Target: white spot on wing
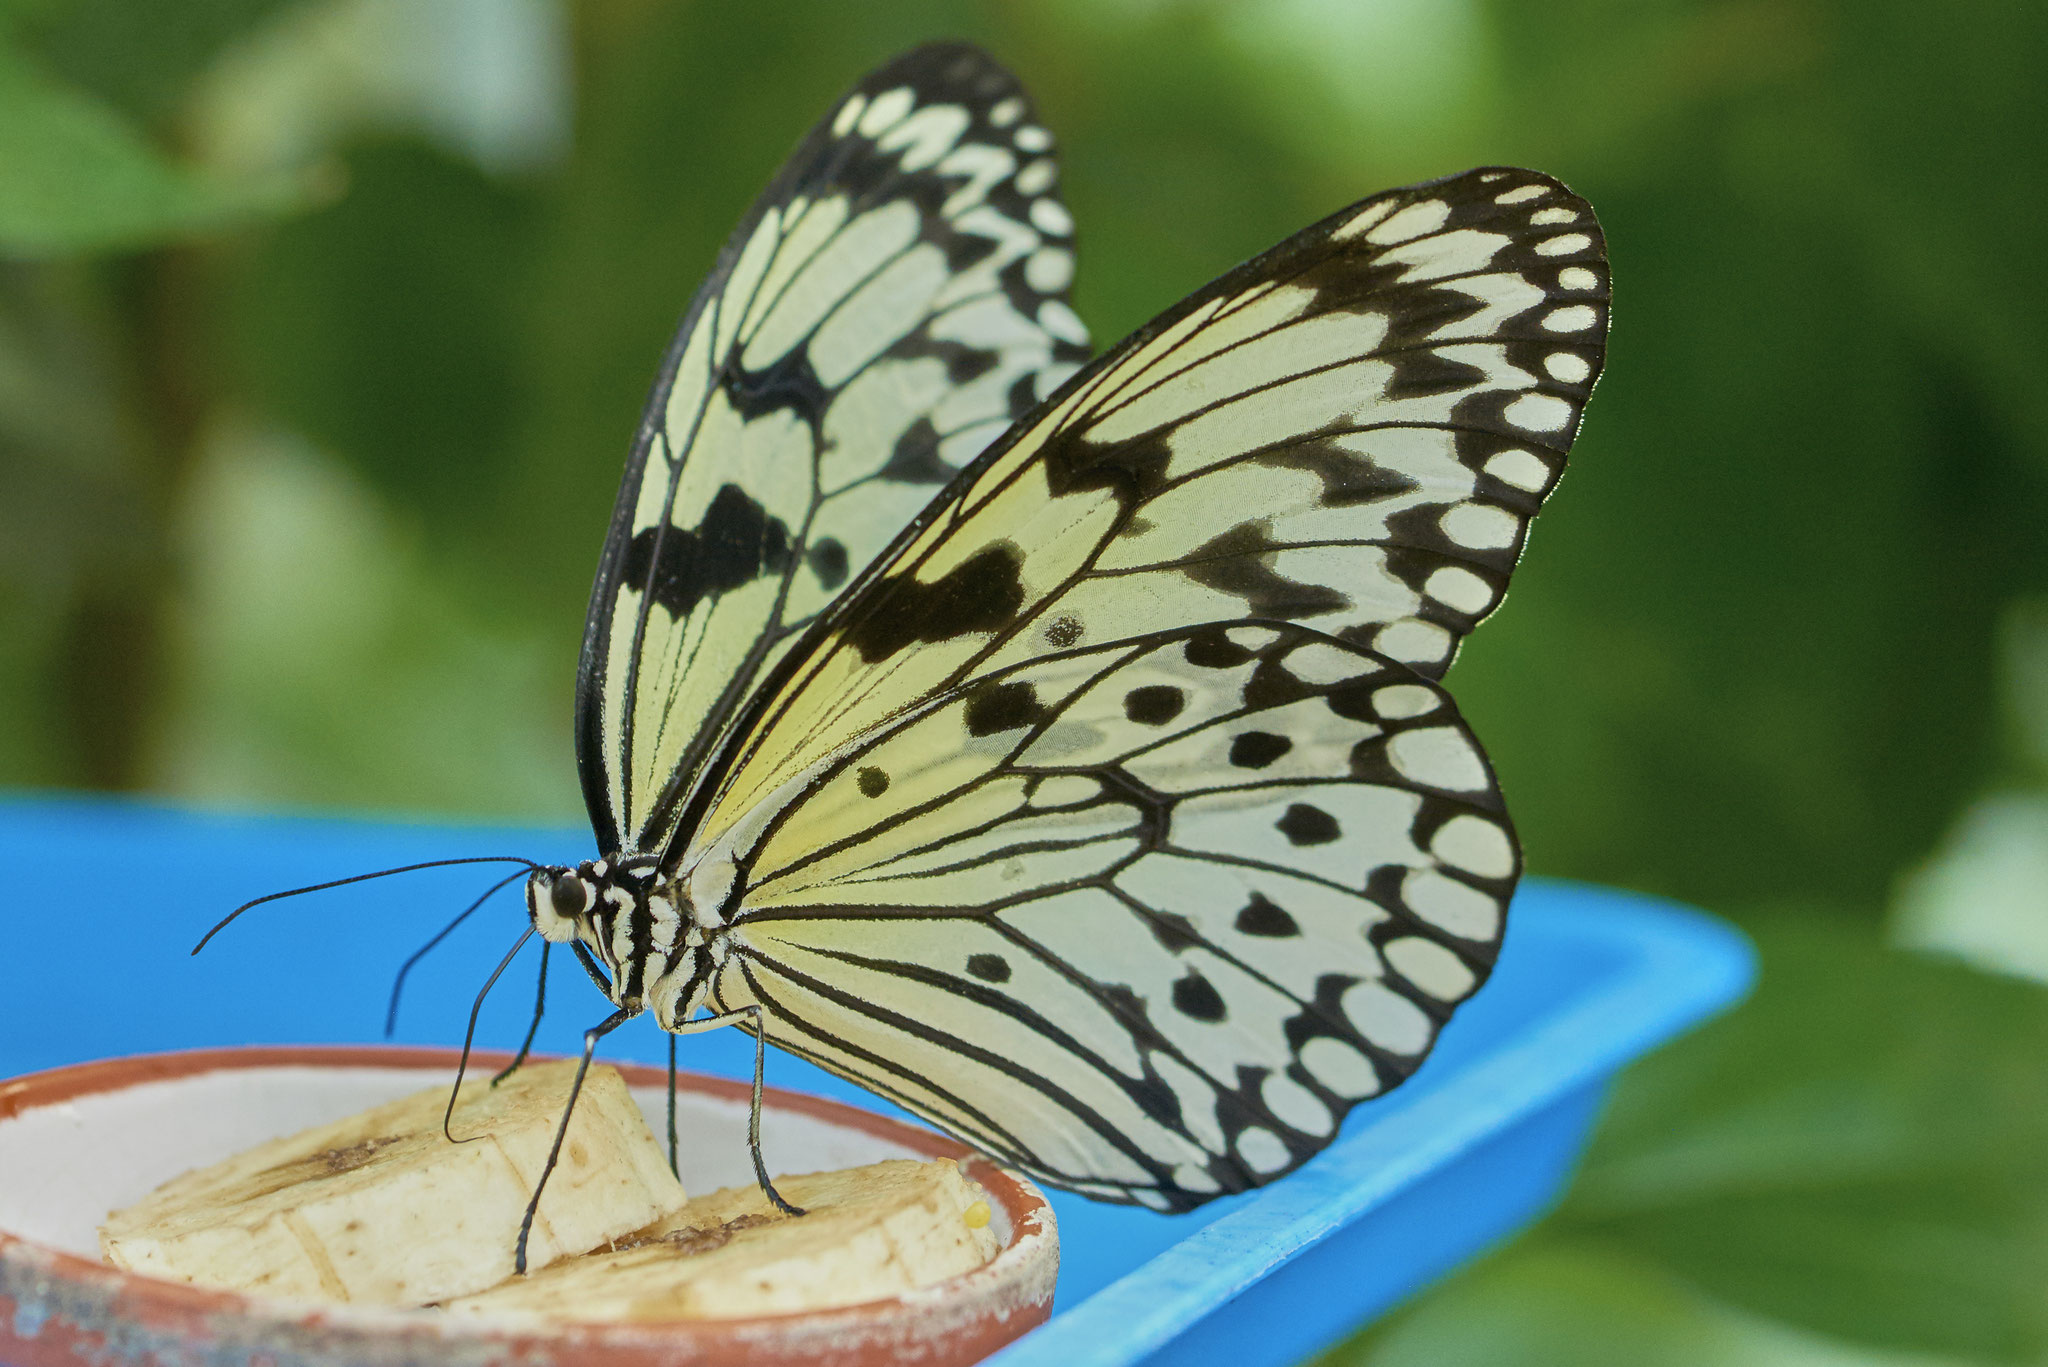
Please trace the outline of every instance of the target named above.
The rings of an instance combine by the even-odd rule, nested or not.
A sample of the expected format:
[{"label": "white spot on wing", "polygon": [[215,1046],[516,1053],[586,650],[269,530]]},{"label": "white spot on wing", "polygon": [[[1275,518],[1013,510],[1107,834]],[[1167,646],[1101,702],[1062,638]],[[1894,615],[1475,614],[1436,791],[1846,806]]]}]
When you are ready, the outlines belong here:
[{"label": "white spot on wing", "polygon": [[1373,1095],[1381,1089],[1378,1074],[1370,1059],[1351,1045],[1329,1036],[1317,1036],[1306,1042],[1298,1054],[1304,1069],[1331,1091],[1348,1098],[1361,1098]]},{"label": "white spot on wing", "polygon": [[1033,253],[1026,261],[1024,270],[1026,281],[1034,290],[1049,294],[1064,290],[1073,278],[1074,258],[1072,253],[1062,248],[1046,246]]},{"label": "white spot on wing", "polygon": [[1590,363],[1584,358],[1571,352],[1556,352],[1546,357],[1544,363],[1545,369],[1553,378],[1566,383],[1582,383],[1591,373]]},{"label": "white spot on wing", "polygon": [[1590,305],[1576,304],[1553,309],[1542,321],[1542,326],[1547,330],[1555,332],[1578,332],[1592,327],[1597,320],[1597,313]]},{"label": "white spot on wing", "polygon": [[1029,212],[1032,224],[1048,236],[1063,237],[1070,235],[1074,227],[1071,215],[1064,205],[1053,199],[1041,198],[1033,201]]},{"label": "white spot on wing", "polygon": [[1289,1160],[1288,1148],[1278,1135],[1265,1127],[1252,1126],[1245,1129],[1237,1136],[1236,1149],[1239,1156],[1254,1172],[1262,1174],[1276,1173],[1286,1167]]},{"label": "white spot on wing", "polygon": [[898,87],[876,97],[861,115],[858,124],[859,132],[870,138],[878,136],[906,116],[914,106],[914,96],[908,88]]},{"label": "white spot on wing", "polygon": [[1499,936],[1500,908],[1495,898],[1433,870],[1410,870],[1402,885],[1401,898],[1412,912],[1448,933],[1471,941],[1490,942]]},{"label": "white spot on wing", "polygon": [[1433,1028],[1428,1016],[1411,1001],[1379,982],[1362,982],[1346,990],[1339,1004],[1348,1020],[1372,1043],[1393,1053],[1411,1057],[1424,1052],[1431,1043]]},{"label": "white spot on wing", "polygon": [[1456,545],[1475,550],[1503,549],[1512,545],[1519,526],[1517,519],[1504,508],[1482,503],[1460,503],[1446,510],[1439,520],[1441,531]]},{"label": "white spot on wing", "polygon": [[1404,683],[1377,689],[1372,699],[1375,712],[1382,718],[1389,720],[1402,720],[1424,715],[1438,707],[1438,697],[1434,691],[1422,684]]},{"label": "white spot on wing", "polygon": [[1374,667],[1370,660],[1336,646],[1322,643],[1311,643],[1289,652],[1284,661],[1286,670],[1302,681],[1314,685],[1332,685],[1371,671]]},{"label": "white spot on wing", "polygon": [[907,171],[918,171],[936,162],[953,147],[970,122],[967,112],[958,105],[930,105],[897,124],[877,141],[882,150],[900,151],[900,166]]},{"label": "white spot on wing", "polygon": [[1439,602],[1468,615],[1482,612],[1491,604],[1493,597],[1492,588],[1483,578],[1467,569],[1457,566],[1447,566],[1432,572],[1425,584],[1425,591]]},{"label": "white spot on wing", "polygon": [[1514,487],[1531,492],[1541,490],[1548,482],[1550,475],[1548,465],[1532,452],[1517,448],[1508,448],[1497,453],[1486,462],[1485,469],[1486,473]]},{"label": "white spot on wing", "polygon": [[1433,998],[1447,1002],[1460,1000],[1472,990],[1476,982],[1476,974],[1452,951],[1439,943],[1417,936],[1410,936],[1395,940],[1385,946],[1383,951],[1390,965],[1410,983]]},{"label": "white spot on wing", "polygon": [[1496,823],[1475,815],[1464,814],[1454,817],[1440,827],[1430,844],[1431,852],[1446,863],[1470,873],[1486,878],[1505,878],[1514,871],[1514,851],[1506,831]]},{"label": "white spot on wing", "polygon": [[1390,201],[1382,201],[1370,205],[1334,230],[1331,235],[1332,241],[1347,241],[1360,235],[1385,218],[1394,210]]},{"label": "white spot on wing", "polygon": [[1431,199],[1407,206],[1383,220],[1365,233],[1367,240],[1379,245],[1391,245],[1407,241],[1441,229],[1449,218],[1450,206],[1446,201]]},{"label": "white spot on wing", "polygon": [[1312,1135],[1326,1135],[1335,1128],[1335,1120],[1327,1106],[1310,1091],[1284,1073],[1276,1072],[1267,1075],[1260,1087],[1260,1099],[1275,1117],[1295,1130]]},{"label": "white spot on wing", "polygon": [[1075,312],[1061,300],[1051,299],[1043,302],[1038,309],[1037,322],[1047,332],[1058,339],[1085,345],[1088,337],[1086,326]]},{"label": "white spot on wing", "polygon": [[1437,624],[1410,618],[1393,623],[1379,631],[1374,638],[1373,649],[1384,655],[1409,664],[1433,664],[1445,658],[1451,647],[1450,633]]},{"label": "white spot on wing", "polygon": [[1558,432],[1568,427],[1573,417],[1573,406],[1562,398],[1552,395],[1530,393],[1522,395],[1506,406],[1502,415],[1508,423],[1525,431],[1542,432]]},{"label": "white spot on wing", "polygon": [[1471,743],[1463,733],[1449,726],[1433,726],[1399,733],[1387,741],[1387,754],[1396,770],[1415,783],[1448,791],[1479,792],[1489,788],[1485,767]]}]

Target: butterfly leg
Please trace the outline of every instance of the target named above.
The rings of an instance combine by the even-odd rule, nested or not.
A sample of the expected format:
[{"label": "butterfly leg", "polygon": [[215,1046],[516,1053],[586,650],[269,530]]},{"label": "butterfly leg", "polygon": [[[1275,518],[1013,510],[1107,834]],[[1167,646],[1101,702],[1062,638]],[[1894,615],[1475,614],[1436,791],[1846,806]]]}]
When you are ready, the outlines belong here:
[{"label": "butterfly leg", "polygon": [[672,1031],[673,1035],[694,1033],[743,1022],[754,1038],[755,1054],[750,1097],[749,1140],[750,1153],[759,1187],[772,1206],[785,1214],[800,1216],[807,1212],[784,1199],[775,1188],[767,1173],[760,1136],[765,1065],[765,1035],[760,1026],[761,1007],[750,1005],[685,1023]]},{"label": "butterfly leg", "polygon": [[673,1175],[679,1178],[677,1124],[677,1099],[676,1037],[672,1033],[668,1038],[667,1136],[670,1166]]},{"label": "butterfly leg", "polygon": [[635,1006],[618,1010],[598,1025],[585,1032],[583,1052],[547,1160],[522,1218],[515,1253],[515,1272],[520,1276],[526,1274],[528,1242],[540,1199],[557,1162],[578,1097],[599,1040],[639,1013],[641,1008]]},{"label": "butterfly leg", "polygon": [[524,1064],[529,1054],[544,1013],[549,957],[552,943],[543,939],[538,979],[537,992],[532,1018],[527,1032],[513,1060],[490,1080],[494,1088]]},{"label": "butterfly leg", "polygon": [[445,1137],[452,1143],[457,1142],[451,1131],[452,1116],[469,1059],[481,1006],[488,993],[534,932],[530,925],[499,963],[475,998],[471,1009],[455,1080],[444,1115],[443,1129]]}]

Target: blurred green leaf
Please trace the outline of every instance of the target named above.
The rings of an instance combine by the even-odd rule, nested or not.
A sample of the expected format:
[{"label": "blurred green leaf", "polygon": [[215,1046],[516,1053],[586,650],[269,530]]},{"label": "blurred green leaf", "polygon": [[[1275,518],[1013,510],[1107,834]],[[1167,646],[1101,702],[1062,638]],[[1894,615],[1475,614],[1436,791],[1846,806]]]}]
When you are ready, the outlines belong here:
[{"label": "blurred green leaf", "polygon": [[1317,1367],[1938,1367],[1942,1360],[1833,1341],[1743,1313],[1704,1296],[1653,1265],[1565,1238],[1532,1238],[1458,1276],[1380,1331],[1360,1338],[1319,1358]]},{"label": "blurred green leaf", "polygon": [[465,160],[418,141],[388,140],[359,146],[348,156],[351,190],[339,203],[277,229],[257,253],[240,262],[233,294],[237,368],[248,387],[276,416],[355,466],[376,488],[438,529],[469,527],[498,513],[511,448],[524,408],[515,342],[519,302],[529,269],[531,202],[520,191],[495,183]]},{"label": "blurred green leaf", "polygon": [[216,184],[176,165],[151,148],[117,114],[89,96],[40,74],[17,54],[0,45],[0,256],[35,257],[139,247],[209,231],[291,204],[293,195],[284,187]]},{"label": "blurred green leaf", "polygon": [[54,74],[95,94],[133,117],[152,123],[173,111],[193,80],[230,42],[285,5],[287,0],[54,0],[31,0],[27,37]]},{"label": "blurred green leaf", "polygon": [[1887,1345],[2013,1361],[2035,1361],[2048,1344],[2048,991],[1926,956],[1879,948],[1860,930],[1816,925],[1762,936],[1764,974],[1757,998],[1726,1020],[1648,1060],[1623,1080],[1557,1228],[1645,1260],[1746,1309],[1829,1334]]}]

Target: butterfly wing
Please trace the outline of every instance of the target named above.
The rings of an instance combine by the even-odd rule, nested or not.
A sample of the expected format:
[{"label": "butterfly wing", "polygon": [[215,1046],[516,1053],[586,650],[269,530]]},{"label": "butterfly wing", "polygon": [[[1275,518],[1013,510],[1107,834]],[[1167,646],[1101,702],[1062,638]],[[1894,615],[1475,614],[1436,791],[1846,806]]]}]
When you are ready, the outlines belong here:
[{"label": "butterfly wing", "polygon": [[1089,368],[933,507],[762,690],[691,827],[702,845],[788,780],[908,706],[998,668],[1086,644],[1108,644],[1166,626],[1249,619],[1295,621],[1440,678],[1463,636],[1498,603],[1534,512],[1556,480],[1603,357],[1608,284],[1603,241],[1589,205],[1538,173],[1494,168],[1379,196],[1323,221],[1205,288]]},{"label": "butterfly wing", "polygon": [[866,736],[727,850],[750,876],[716,1005],[762,1004],[771,1040],[901,1102],[1007,1162],[1092,1195],[1179,1209],[1274,1178],[1328,1144],[1348,1107],[1402,1080],[1428,1050],[1442,1021],[1488,974],[1519,860],[1489,767],[1441,688],[1400,664],[1298,626],[1244,623],[1177,630],[1012,665]]},{"label": "butterfly wing", "polygon": [[1486,760],[1437,682],[1464,634],[1498,602],[1534,511],[1557,477],[1603,355],[1608,275],[1592,211],[1553,180],[1525,171],[1490,169],[1381,196],[1332,217],[1205,289],[1090,368],[927,512],[761,689],[690,826],[701,889],[738,914],[719,1001],[763,1004],[769,1038],[876,1089],[1047,1180],[1106,1197],[1178,1209],[1286,1172],[1329,1141],[1346,1108],[1405,1077],[1492,962],[1520,858]]},{"label": "butterfly wing", "polygon": [[1014,79],[974,47],[947,43],[918,49],[867,77],[813,130],[737,229],[678,329],[638,432],[600,563],[579,670],[577,745],[580,777],[601,850],[658,850],[674,828],[679,802],[737,700],[945,482],[1086,360],[1086,332],[1064,300],[1072,271],[1069,215],[1057,197],[1051,142]]}]

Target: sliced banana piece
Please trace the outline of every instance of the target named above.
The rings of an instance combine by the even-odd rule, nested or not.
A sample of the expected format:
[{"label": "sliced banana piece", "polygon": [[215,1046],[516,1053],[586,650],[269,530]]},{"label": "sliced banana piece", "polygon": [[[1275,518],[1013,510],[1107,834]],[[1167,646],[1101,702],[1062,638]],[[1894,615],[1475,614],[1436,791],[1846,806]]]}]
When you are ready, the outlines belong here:
[{"label": "sliced banana piece", "polygon": [[793,1218],[774,1211],[755,1186],[724,1189],[693,1200],[673,1215],[619,1242],[616,1248],[575,1258],[447,1305],[452,1313],[557,1321],[654,1321],[727,1318],[829,1308],[892,1296],[973,1270],[990,1261],[1002,1244],[990,1201],[951,1161],[891,1160],[860,1168],[775,1179],[779,1192],[808,1213]]},{"label": "sliced banana piece", "polygon": [[[482,1079],[464,1084],[452,1123],[453,1144],[441,1133],[447,1088],[432,1088],[335,1123],[261,1145],[220,1164],[172,1179],[138,1204],[112,1214],[101,1230],[102,1254],[117,1267],[180,1281],[313,1300],[418,1305],[482,1290],[513,1276],[515,1242],[522,1215],[545,1163],[574,1072],[574,1060],[525,1067],[494,1088]],[[686,1196],[617,1071],[601,1065],[591,1068],[532,1231],[528,1265],[538,1268],[620,1238],[682,1208]]]}]

